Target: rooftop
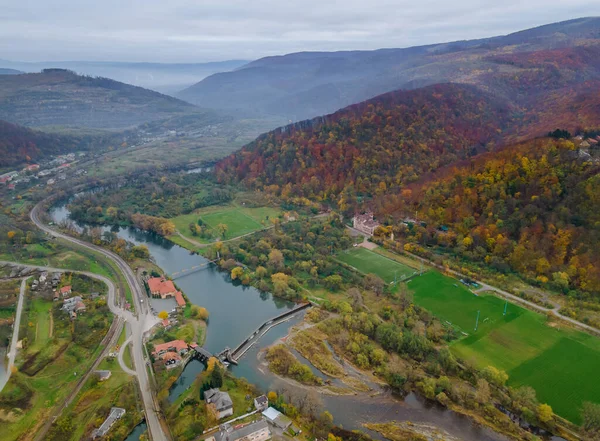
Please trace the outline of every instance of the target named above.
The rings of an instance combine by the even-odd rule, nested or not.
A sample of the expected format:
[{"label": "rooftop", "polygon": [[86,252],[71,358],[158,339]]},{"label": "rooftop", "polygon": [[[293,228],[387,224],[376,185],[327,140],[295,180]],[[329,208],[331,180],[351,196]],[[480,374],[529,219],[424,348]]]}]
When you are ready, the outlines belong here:
[{"label": "rooftop", "polygon": [[154,345],[154,352],[152,353],[158,353],[164,351],[168,351],[172,349],[178,351],[189,348],[188,347],[188,345],[182,340],[176,340],[172,341],[156,345]]},{"label": "rooftop", "polygon": [[116,421],[122,417],[126,413],[125,409],[114,407],[111,410],[109,415],[100,427],[93,432],[92,435],[93,438],[100,437],[104,436]]},{"label": "rooftop", "polygon": [[267,404],[268,402],[268,398],[264,395],[263,395],[256,397],[255,400],[258,404]]},{"label": "rooftop", "polygon": [[172,281],[168,280],[163,277],[155,277],[148,279],[148,285],[152,293],[158,292],[159,294],[163,295],[175,293],[177,291]]},{"label": "rooftop", "polygon": [[269,428],[267,423],[264,419],[243,426],[239,428],[235,429],[231,429],[220,433],[221,437],[221,441],[235,441],[243,438],[254,433]]},{"label": "rooftop", "polygon": [[179,291],[177,291],[175,295],[175,299],[177,303],[177,305],[181,307],[185,307],[186,303],[181,292]]},{"label": "rooftop", "polygon": [[218,389],[210,389],[206,391],[205,390],[204,394],[206,402],[210,404],[214,404],[217,410],[218,411],[232,407],[233,403],[228,393],[227,392],[223,392]]}]

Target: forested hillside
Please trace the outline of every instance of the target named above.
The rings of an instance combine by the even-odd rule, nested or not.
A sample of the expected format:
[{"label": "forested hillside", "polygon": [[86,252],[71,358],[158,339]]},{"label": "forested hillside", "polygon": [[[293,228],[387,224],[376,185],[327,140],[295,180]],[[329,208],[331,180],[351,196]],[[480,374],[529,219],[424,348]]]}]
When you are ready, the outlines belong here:
[{"label": "forested hillside", "polygon": [[355,105],[329,116],[293,125],[268,133],[220,163],[216,169],[221,180],[242,178],[247,185],[267,189],[284,197],[297,196],[320,200],[334,199],[344,191],[346,200],[354,199],[356,195],[377,195],[398,190],[403,185],[450,162],[464,159],[492,148],[497,135],[512,125],[511,106],[469,86],[447,84],[428,87],[415,91],[389,93],[363,103]]},{"label": "forested hillside", "polygon": [[101,146],[106,144],[109,140],[110,136],[80,136],[60,135],[42,132],[29,129],[4,121],[0,120],[0,167],[16,166],[31,161],[36,161],[46,156],[80,150],[86,150],[95,146]]},{"label": "forested hillside", "polygon": [[480,153],[519,141],[541,136],[560,126],[574,132],[598,127],[600,120],[600,81],[593,80],[585,81],[587,70],[595,71],[594,62],[574,63],[555,75],[554,87],[548,84],[546,68],[534,69],[540,78],[524,84],[507,77],[485,92],[474,86],[451,84],[435,85],[412,91],[399,91],[388,93],[359,104],[348,107],[330,115],[294,124],[268,133],[224,160],[217,167],[218,178],[228,182],[239,180],[252,187],[264,189],[285,197],[304,197],[331,202],[343,210],[351,208],[361,199],[399,192],[407,185],[451,163],[468,159]]},{"label": "forested hillside", "polygon": [[[528,277],[535,283],[549,283],[566,292],[574,288],[588,292],[600,293],[600,154],[589,156],[584,150],[580,151],[572,141],[544,138],[515,145],[498,152],[483,155],[467,165],[446,170],[443,177],[435,178],[406,190],[400,195],[391,195],[378,207],[381,212],[394,210],[396,220],[392,222],[393,229],[405,239],[423,246],[438,246],[468,260],[485,263],[501,272],[515,271]],[[415,211],[421,224],[408,225],[398,222],[406,215],[414,216]]]},{"label": "forested hillside", "polygon": [[122,83],[110,79],[81,76],[65,69],[47,69],[40,73],[0,76],[0,118],[15,123],[32,127],[57,126],[66,127],[114,129],[123,129],[143,123],[201,111],[192,105],[156,92]]}]

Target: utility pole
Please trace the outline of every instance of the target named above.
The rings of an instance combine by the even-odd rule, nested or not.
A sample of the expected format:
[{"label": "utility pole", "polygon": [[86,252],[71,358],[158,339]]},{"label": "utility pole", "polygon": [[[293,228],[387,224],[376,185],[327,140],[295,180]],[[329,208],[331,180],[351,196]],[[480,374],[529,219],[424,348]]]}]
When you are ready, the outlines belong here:
[{"label": "utility pole", "polygon": [[504,311],[503,315],[506,316],[508,303],[508,301],[507,299],[504,307]]},{"label": "utility pole", "polygon": [[480,315],[480,311],[478,309],[477,314],[476,323],[475,327],[475,331],[477,331],[478,327],[478,324]]},{"label": "utility pole", "polygon": [[394,285],[398,284],[397,283],[397,270],[395,270]]}]

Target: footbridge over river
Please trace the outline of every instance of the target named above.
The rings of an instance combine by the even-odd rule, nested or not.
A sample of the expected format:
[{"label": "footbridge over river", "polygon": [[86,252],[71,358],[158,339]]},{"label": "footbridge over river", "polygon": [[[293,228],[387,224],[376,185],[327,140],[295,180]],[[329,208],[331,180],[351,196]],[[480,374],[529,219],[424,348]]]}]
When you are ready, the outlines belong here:
[{"label": "footbridge over river", "polygon": [[[268,320],[262,324],[240,344],[233,349],[227,347],[222,351],[214,356],[222,361],[237,365],[240,358],[272,328],[290,319],[297,313],[311,307],[312,303],[308,302],[298,305],[290,310]],[[209,360],[210,353],[203,348],[197,346],[192,348],[195,352],[194,357],[205,363]]]},{"label": "footbridge over river", "polygon": [[205,262],[198,265],[195,265],[191,267],[180,270],[169,275],[172,280],[173,280],[189,275],[207,268],[218,260],[216,259],[214,260]]}]

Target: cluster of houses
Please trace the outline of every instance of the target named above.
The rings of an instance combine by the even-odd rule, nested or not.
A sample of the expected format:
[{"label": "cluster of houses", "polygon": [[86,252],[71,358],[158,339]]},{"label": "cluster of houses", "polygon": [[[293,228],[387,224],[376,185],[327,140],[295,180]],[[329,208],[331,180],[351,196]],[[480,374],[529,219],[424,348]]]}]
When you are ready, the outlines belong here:
[{"label": "cluster of houses", "polygon": [[[39,164],[30,164],[26,166],[20,171],[11,171],[0,175],[0,184],[5,185],[10,189],[14,189],[16,184],[29,182],[33,179],[40,179],[55,174],[57,177],[49,179],[45,184],[52,185],[58,181],[62,180],[66,180],[67,177],[65,173],[66,169],[70,167],[75,161],[77,156],[80,157],[85,156],[84,151],[76,154],[72,153],[58,156],[49,161],[43,163],[43,167]],[[74,174],[79,175],[88,173],[84,170],[79,170]]]},{"label": "cluster of houses", "polygon": [[[85,313],[87,309],[82,297],[80,295],[72,296],[73,292],[71,284],[59,287],[61,280],[62,273],[54,273],[50,274],[44,271],[39,274],[38,278],[34,279],[31,287],[32,291],[42,292],[51,292],[55,303],[62,300],[63,304],[61,308],[71,319],[76,319],[79,314]],[[93,300],[101,296],[98,292],[91,292],[89,298]]]},{"label": "cluster of houses", "polygon": [[183,309],[186,305],[186,303],[182,293],[177,290],[172,280],[169,280],[163,277],[152,277],[147,280],[148,287],[151,295],[154,297],[163,299],[170,298],[174,298],[177,304],[177,307]]},{"label": "cluster of houses", "polygon": [[[268,399],[264,394],[254,399],[255,414],[262,415],[260,419],[247,424],[233,425],[229,423],[222,424],[219,428],[219,431],[207,437],[205,441],[266,441],[272,437],[271,428],[276,428],[282,431],[290,430],[294,434],[300,433],[299,429],[292,425],[292,421],[280,412],[269,406]],[[215,407],[220,419],[233,415],[233,404],[227,392],[223,392],[216,389],[211,389],[205,392],[205,398],[207,405],[211,405]]]},{"label": "cluster of houses", "polygon": [[598,160],[598,156],[600,155],[600,136],[592,137],[585,137],[580,135],[573,138],[573,141],[578,148],[577,152],[580,158],[586,160]]},{"label": "cluster of houses", "polygon": [[62,305],[61,310],[65,311],[69,315],[71,319],[77,318],[77,315],[86,312],[86,307],[84,303],[83,304],[83,299],[79,296],[73,296],[75,297],[65,298],[63,302],[63,307]]},{"label": "cluster of houses", "polygon": [[40,274],[38,278],[33,280],[31,288],[34,291],[42,290],[51,288],[56,289],[61,279],[61,273],[54,273],[50,276],[48,272],[45,271]]}]

